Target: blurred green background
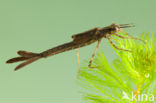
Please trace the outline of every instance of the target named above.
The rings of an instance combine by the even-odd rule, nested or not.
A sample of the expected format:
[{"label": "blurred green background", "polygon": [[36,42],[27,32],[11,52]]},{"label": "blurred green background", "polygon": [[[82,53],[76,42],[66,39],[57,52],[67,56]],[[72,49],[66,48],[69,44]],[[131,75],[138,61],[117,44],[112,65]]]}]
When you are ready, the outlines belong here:
[{"label": "blurred green background", "polygon": [[[76,51],[74,50],[57,55],[46,59],[42,59],[32,64],[25,67],[19,71],[15,72],[13,70],[17,65],[19,63],[8,65],[4,63],[9,58],[17,56],[16,51],[21,50],[25,50],[35,52],[40,52],[45,50],[72,40],[71,35],[82,32],[95,27],[103,27],[109,25],[113,22],[118,24],[125,23],[134,23],[137,27],[127,29],[125,30],[134,36],[134,37],[138,37],[142,32],[156,32],[156,0],[63,0],[0,0],[0,66],[0,103],[82,103],[81,96],[81,88],[76,84],[77,74],[77,67]],[[104,38],[98,51],[103,50],[109,61],[113,60],[116,56],[112,48]],[[89,59],[97,43],[91,45],[80,49],[80,63],[83,64],[85,60]]]}]

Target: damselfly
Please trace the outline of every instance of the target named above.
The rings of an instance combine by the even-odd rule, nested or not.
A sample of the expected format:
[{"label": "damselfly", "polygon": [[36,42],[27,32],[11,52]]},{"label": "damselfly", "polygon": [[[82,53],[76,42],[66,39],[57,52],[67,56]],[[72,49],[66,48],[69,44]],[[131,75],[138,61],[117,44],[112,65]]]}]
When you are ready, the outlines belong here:
[{"label": "damselfly", "polygon": [[[77,49],[77,53],[78,61],[79,66],[80,66],[79,62],[79,58],[78,49],[79,48],[89,45],[97,41],[98,42],[96,47],[90,59],[88,66],[90,68],[96,68],[92,66],[91,66],[93,58],[94,57],[99,46],[101,42],[102,38],[106,38],[110,43],[113,47],[119,50],[122,50],[131,52],[131,51],[126,49],[120,48],[117,47],[112,41],[110,37],[112,35],[114,35],[120,38],[125,39],[133,39],[140,40],[144,42],[144,41],[138,38],[130,37],[125,37],[118,34],[116,33],[120,31],[121,31],[122,28],[134,27],[134,25],[130,24],[118,24],[120,25],[114,24],[112,24],[106,27],[100,28],[95,28],[85,32],[74,35],[72,37],[73,40],[72,41],[55,47],[48,50],[44,51],[40,53],[35,53],[24,51],[21,50],[16,53],[20,56],[8,60],[6,63],[13,63],[17,62],[24,61],[24,62],[18,65],[15,69],[16,70],[17,70],[39,59],[44,58],[51,56],[67,51],[75,49]],[[80,73],[80,69],[79,67],[79,71]]]}]

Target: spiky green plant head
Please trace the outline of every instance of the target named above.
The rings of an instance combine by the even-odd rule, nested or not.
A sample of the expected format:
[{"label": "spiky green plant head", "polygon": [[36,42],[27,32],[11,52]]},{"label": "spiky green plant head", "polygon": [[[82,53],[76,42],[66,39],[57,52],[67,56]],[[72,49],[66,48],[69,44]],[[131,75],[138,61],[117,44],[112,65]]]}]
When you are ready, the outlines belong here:
[{"label": "spiky green plant head", "polygon": [[[114,59],[111,63],[108,63],[108,62],[103,52],[97,54],[96,58],[93,61],[93,65],[97,67],[98,68],[92,69],[91,69],[87,67],[82,67],[79,79],[79,83],[84,89],[85,87],[85,92],[83,93],[85,100],[89,102],[90,103],[151,103],[149,102],[154,103],[152,100],[154,95],[156,96],[156,80],[155,82],[156,76],[156,34],[149,35],[149,33],[142,33],[140,37],[140,38],[145,40],[145,43],[144,43],[140,41],[130,39],[126,39],[124,40],[113,36],[113,40],[117,43],[114,44],[118,44],[118,47],[121,48],[127,49],[132,51],[133,52],[121,51],[120,51],[115,48],[114,49],[118,56],[119,57]],[[123,36],[126,36],[126,32],[120,32],[119,34]],[[145,93],[148,97],[148,98],[144,97],[144,98],[140,96]],[[135,99],[134,95],[136,95]]]}]

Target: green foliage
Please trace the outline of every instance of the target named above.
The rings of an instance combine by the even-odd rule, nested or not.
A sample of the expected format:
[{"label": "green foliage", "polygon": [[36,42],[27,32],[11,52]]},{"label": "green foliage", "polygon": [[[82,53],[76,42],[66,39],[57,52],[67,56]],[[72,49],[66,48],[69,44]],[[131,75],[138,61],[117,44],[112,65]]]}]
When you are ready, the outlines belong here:
[{"label": "green foliage", "polygon": [[[140,37],[146,41],[146,43],[141,42],[136,40],[128,39],[124,40],[116,37],[113,37],[113,38],[117,45],[118,43],[118,47],[131,50],[133,52],[121,51],[120,51],[114,48],[115,51],[118,56],[112,63],[108,63],[108,62],[103,52],[99,53],[93,61],[93,65],[97,67],[98,68],[92,69],[91,69],[87,67],[82,67],[79,79],[79,84],[85,89],[83,95],[85,101],[89,103],[152,103],[156,103],[156,98],[154,102],[154,97],[152,96],[156,96],[156,34],[149,35],[148,33],[143,33]],[[118,34],[126,36],[125,32],[121,32],[123,33]]]}]

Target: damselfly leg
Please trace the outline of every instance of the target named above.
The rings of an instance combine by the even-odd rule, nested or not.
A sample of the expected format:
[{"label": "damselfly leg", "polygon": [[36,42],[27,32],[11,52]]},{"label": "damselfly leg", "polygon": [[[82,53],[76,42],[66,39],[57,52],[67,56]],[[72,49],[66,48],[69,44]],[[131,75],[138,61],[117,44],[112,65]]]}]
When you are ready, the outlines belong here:
[{"label": "damselfly leg", "polygon": [[121,50],[131,52],[131,50],[129,50],[117,47],[110,38],[107,38],[110,44],[115,48],[119,50]]},{"label": "damselfly leg", "polygon": [[[120,37],[118,38],[127,39],[132,39],[139,40],[145,43],[145,41],[139,38],[131,37],[126,37],[119,35],[115,33],[116,34],[112,34],[114,35]],[[130,34],[125,33],[128,35]]]},{"label": "damselfly leg", "polygon": [[78,69],[78,75],[80,75],[80,66],[79,53],[79,49],[77,47],[76,52],[77,57]]},{"label": "damselfly leg", "polygon": [[98,49],[101,42],[101,38],[100,40],[99,38],[98,43],[90,59],[88,66],[90,68],[96,68],[98,67],[91,66],[92,62],[93,59],[96,53],[97,49]]}]

